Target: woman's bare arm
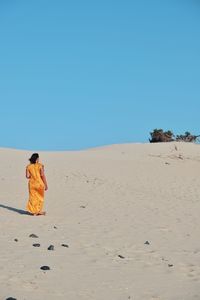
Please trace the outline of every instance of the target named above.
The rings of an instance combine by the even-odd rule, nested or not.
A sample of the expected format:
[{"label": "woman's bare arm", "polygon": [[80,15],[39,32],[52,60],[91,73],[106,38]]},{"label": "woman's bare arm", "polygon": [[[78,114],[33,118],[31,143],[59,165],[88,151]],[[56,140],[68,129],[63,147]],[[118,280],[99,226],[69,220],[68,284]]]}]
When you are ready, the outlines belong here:
[{"label": "woman's bare arm", "polygon": [[26,168],[26,178],[29,179],[30,179],[30,174],[28,170],[28,168]]},{"label": "woman's bare arm", "polygon": [[47,191],[48,190],[48,186],[46,178],[44,171],[44,165],[41,169],[40,174],[45,186],[45,190]]}]

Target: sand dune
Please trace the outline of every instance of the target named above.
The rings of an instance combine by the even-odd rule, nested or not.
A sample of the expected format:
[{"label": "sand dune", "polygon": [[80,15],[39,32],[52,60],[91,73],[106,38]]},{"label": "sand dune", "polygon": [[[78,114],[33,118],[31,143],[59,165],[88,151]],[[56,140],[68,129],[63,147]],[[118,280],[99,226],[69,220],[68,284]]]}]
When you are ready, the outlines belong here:
[{"label": "sand dune", "polygon": [[[26,215],[24,211],[28,195],[27,184],[24,173],[30,151],[0,149],[0,212],[1,216],[0,255],[0,299],[11,297],[21,300],[59,299],[70,300],[194,300],[200,299],[200,244],[199,240],[200,224],[200,145],[175,143],[161,144],[135,144],[115,145],[74,152],[40,152],[41,160],[45,165],[49,188],[45,198],[46,217],[34,217]],[[49,271],[41,271],[40,266],[50,266]],[[54,246],[54,251],[47,250],[50,244]],[[36,234],[39,238],[30,238],[29,234]],[[33,247],[33,243],[39,243],[41,247]],[[70,247],[62,247],[65,243]]]}]

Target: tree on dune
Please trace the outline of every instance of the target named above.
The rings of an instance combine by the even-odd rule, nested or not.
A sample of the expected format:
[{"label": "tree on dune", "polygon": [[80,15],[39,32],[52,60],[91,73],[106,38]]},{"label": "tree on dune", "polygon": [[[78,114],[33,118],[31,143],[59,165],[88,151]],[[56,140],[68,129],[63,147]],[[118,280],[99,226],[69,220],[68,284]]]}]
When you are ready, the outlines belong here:
[{"label": "tree on dune", "polygon": [[185,134],[183,135],[177,135],[176,137],[176,141],[191,142],[197,142],[199,137],[200,137],[200,135],[193,135],[189,132],[185,132]]},{"label": "tree on dune", "polygon": [[151,133],[150,131],[151,139],[149,139],[150,143],[163,142],[169,142],[174,141],[174,136],[173,132],[169,130],[167,131],[163,131],[163,129],[154,129]]}]

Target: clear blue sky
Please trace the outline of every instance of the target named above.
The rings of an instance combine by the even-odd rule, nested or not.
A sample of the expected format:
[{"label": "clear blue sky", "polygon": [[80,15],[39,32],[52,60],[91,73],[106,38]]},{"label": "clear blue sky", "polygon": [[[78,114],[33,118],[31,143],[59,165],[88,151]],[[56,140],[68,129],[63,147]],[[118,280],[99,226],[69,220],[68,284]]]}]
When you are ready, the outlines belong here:
[{"label": "clear blue sky", "polygon": [[187,130],[200,134],[200,2],[196,0],[104,0],[98,1],[90,0],[58,1],[46,0],[0,0],[0,146],[36,150],[61,150],[82,149],[106,144],[132,142],[144,142],[148,141],[150,131],[154,128],[172,129],[176,133],[181,133]]}]

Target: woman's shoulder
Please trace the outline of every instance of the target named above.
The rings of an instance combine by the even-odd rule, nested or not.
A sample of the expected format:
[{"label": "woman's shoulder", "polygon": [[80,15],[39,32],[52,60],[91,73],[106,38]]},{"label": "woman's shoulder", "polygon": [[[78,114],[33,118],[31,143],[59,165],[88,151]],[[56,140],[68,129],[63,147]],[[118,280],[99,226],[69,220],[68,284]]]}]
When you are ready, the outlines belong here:
[{"label": "woman's shoulder", "polygon": [[31,165],[32,164],[28,164],[26,167],[26,169],[29,169]]},{"label": "woman's shoulder", "polygon": [[44,168],[44,165],[41,163],[37,163],[39,167],[40,168]]}]

